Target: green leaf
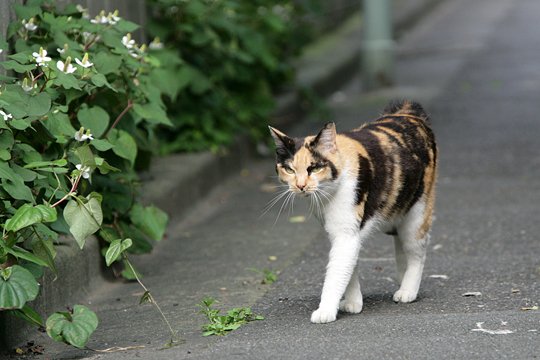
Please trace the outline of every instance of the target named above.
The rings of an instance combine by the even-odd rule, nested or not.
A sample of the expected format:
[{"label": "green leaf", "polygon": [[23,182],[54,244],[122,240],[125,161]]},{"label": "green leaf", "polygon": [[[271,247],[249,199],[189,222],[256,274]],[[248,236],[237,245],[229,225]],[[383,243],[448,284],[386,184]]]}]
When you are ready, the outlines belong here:
[{"label": "green leaf", "polygon": [[21,52],[14,54],[9,55],[8,58],[15,60],[20,63],[22,64],[26,64],[32,61],[33,57],[31,56],[29,51],[24,51],[26,52]]},{"label": "green leaf", "polygon": [[41,121],[44,127],[56,138],[58,142],[62,143],[66,143],[68,139],[72,139],[76,131],[76,129],[72,126],[68,115],[62,112],[58,112],[52,111],[48,116],[46,120]]},{"label": "green leaf", "polygon": [[23,5],[15,4],[14,7],[15,12],[18,18],[27,20],[38,15],[40,15],[41,17],[42,12],[40,7],[39,6],[35,6]]},{"label": "green leaf", "polygon": [[170,97],[170,99],[174,101],[182,85],[178,80],[175,73],[171,73],[171,70],[167,69],[157,69],[152,72],[152,78],[154,85],[164,93]]},{"label": "green leaf", "polygon": [[48,263],[47,263],[40,258],[36,256],[30,252],[24,249],[17,246],[13,246],[12,248],[6,248],[6,251],[14,256],[19,259],[23,259],[36,264],[43,266],[48,266]]},{"label": "green leaf", "polygon": [[108,139],[111,144],[113,144],[113,152],[120,157],[129,160],[131,164],[134,164],[137,154],[137,146],[135,141],[130,134],[123,130],[119,130],[113,129],[109,134]]},{"label": "green leaf", "polygon": [[26,321],[37,326],[44,326],[44,323],[41,317],[36,311],[26,304],[22,307],[23,308],[14,311],[13,314],[18,317],[21,318]]},{"label": "green leaf", "polygon": [[123,262],[124,266],[124,270],[121,273],[121,274],[125,279],[130,280],[136,280],[138,276],[139,279],[143,277],[142,276],[135,268],[136,275],[135,277],[135,273],[132,270],[132,266],[131,268],[125,260]]},{"label": "green leaf", "polygon": [[124,222],[119,222],[120,227],[123,235],[132,239],[132,245],[129,249],[130,253],[138,254],[149,253],[152,251],[153,245],[147,236],[133,224],[128,224]]},{"label": "green leaf", "polygon": [[78,348],[84,348],[89,338],[98,326],[98,319],[94,312],[82,305],[75,305],[73,309],[73,314],[58,312],[51,315],[46,322],[46,331],[49,336],[56,341],[63,342],[74,346]]},{"label": "green leaf", "polygon": [[112,73],[118,73],[122,62],[121,56],[117,56],[106,52],[100,52],[94,57],[93,61],[97,70],[101,74],[106,75]]},{"label": "green leaf", "polygon": [[53,81],[57,86],[61,86],[65,89],[72,89],[81,90],[81,89],[79,85],[79,81],[71,74],[66,74],[60,71],[57,72],[57,76]]},{"label": "green leaf", "polygon": [[93,169],[95,168],[96,164],[94,156],[88,144],[78,147],[75,151],[75,153],[79,159],[81,165],[90,167]]},{"label": "green leaf", "polygon": [[14,139],[13,134],[11,131],[7,130],[3,130],[1,131],[0,132],[0,160],[7,161],[11,159],[11,150],[14,143]]},{"label": "green leaf", "polygon": [[109,121],[110,119],[108,113],[102,108],[98,106],[90,107],[84,105],[79,111],[77,115],[79,121],[84,128],[90,129],[93,136],[97,138],[101,136],[105,132],[109,125]]},{"label": "green leaf", "polygon": [[27,111],[28,116],[41,116],[46,114],[50,110],[51,104],[51,98],[47,93],[43,92],[35,96],[29,97],[27,105]]},{"label": "green leaf", "polygon": [[57,272],[55,262],[54,260],[56,256],[56,250],[53,243],[52,239],[43,239],[39,238],[33,242],[32,246],[32,250],[35,255],[46,263],[47,268],[48,267],[55,273]]},{"label": "green leaf", "polygon": [[0,174],[1,184],[3,188],[9,195],[18,200],[25,200],[32,203],[34,202],[33,196],[30,190],[24,183],[24,179],[12,169],[10,168],[8,164],[4,162],[0,162]]},{"label": "green leaf", "polygon": [[86,238],[95,233],[101,226],[103,219],[103,215],[100,203],[95,197],[91,197],[85,204],[74,200],[70,200],[64,209],[63,215],[65,220],[69,226],[70,233],[73,235],[79,246],[82,249],[84,245]]},{"label": "green leaf", "polygon": [[115,92],[117,92],[117,90],[107,81],[106,77],[102,74],[96,74],[91,77],[91,79],[92,83],[97,86],[100,87],[106,86],[107,87]]},{"label": "green leaf", "polygon": [[36,69],[36,68],[35,64],[23,65],[13,60],[8,60],[3,62],[2,63],[1,61],[0,66],[7,70],[12,70],[18,73],[25,73],[32,70]]},{"label": "green leaf", "polygon": [[167,214],[160,209],[154,206],[143,207],[140,203],[136,203],[133,207],[130,213],[130,218],[134,225],[150,238],[156,241],[160,241],[162,239],[165,232],[168,220]]},{"label": "green leaf", "polygon": [[91,141],[90,145],[91,145],[96,149],[99,151],[105,151],[109,150],[114,147],[113,146],[110,142],[104,139],[95,139]]},{"label": "green leaf", "polygon": [[106,262],[107,266],[109,266],[118,259],[123,252],[133,244],[130,238],[124,240],[118,239],[112,241],[109,246],[105,255]]},{"label": "green leaf", "polygon": [[119,31],[123,33],[131,33],[138,29],[139,27],[140,26],[135,23],[122,19],[115,26],[115,28]]},{"label": "green leaf", "polygon": [[148,290],[144,292],[144,293],[141,297],[139,301],[139,305],[146,303],[152,303],[152,299],[151,294]]},{"label": "green leaf", "polygon": [[6,221],[6,223],[4,227],[6,231],[10,231],[14,232],[18,231],[23,228],[37,223],[46,222],[52,222],[56,221],[57,216],[56,209],[45,205],[41,205],[33,206],[30,204],[25,204],[20,207],[10,219]]},{"label": "green leaf", "polygon": [[37,176],[37,173],[31,170],[26,169],[17,165],[18,164],[12,164],[11,166],[14,172],[20,176],[23,180],[25,182],[30,182],[35,180]]},{"label": "green leaf", "polygon": [[172,126],[172,124],[167,115],[166,111],[162,107],[155,103],[151,102],[152,103],[140,104],[134,104],[133,109],[136,113],[148,122],[152,124],[162,124]]},{"label": "green leaf", "polygon": [[12,265],[14,266],[1,270],[0,271],[0,310],[15,309],[22,309],[26,302],[34,300],[39,292],[39,286],[32,274],[27,270],[21,266],[17,265]]},{"label": "green leaf", "polygon": [[33,195],[29,187],[26,186],[21,177],[20,181],[12,181],[4,178],[1,182],[1,186],[9,195],[15,199],[27,201],[33,203],[35,202]]},{"label": "green leaf", "polygon": [[120,172],[121,170],[117,168],[112,166],[102,158],[100,157],[96,157],[95,159],[97,168],[98,168],[101,174],[106,174],[110,172],[111,171],[116,172]]},{"label": "green leaf", "polygon": [[49,161],[35,161],[31,162],[24,166],[24,168],[29,169],[39,169],[44,168],[61,167],[65,166],[67,164],[67,160],[65,159],[57,159],[59,160]]}]

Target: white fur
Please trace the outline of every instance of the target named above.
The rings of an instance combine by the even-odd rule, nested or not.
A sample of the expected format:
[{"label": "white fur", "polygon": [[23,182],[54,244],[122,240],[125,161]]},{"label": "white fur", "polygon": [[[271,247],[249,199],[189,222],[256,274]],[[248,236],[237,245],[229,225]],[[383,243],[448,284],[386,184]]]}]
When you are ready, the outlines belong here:
[{"label": "white fur", "polygon": [[399,235],[395,238],[396,252],[396,258],[398,269],[398,277],[401,283],[399,290],[395,293],[393,299],[397,302],[407,303],[415,300],[418,292],[421,280],[425,259],[427,244],[429,241],[429,234],[422,239],[418,239],[418,232],[424,220],[425,205],[423,201],[419,201],[411,208],[397,229]]},{"label": "white fur", "polygon": [[[311,316],[311,322],[316,323],[327,323],[335,320],[340,305],[343,310],[356,313],[362,310],[362,297],[356,271],[357,261],[362,239],[368,236],[375,223],[372,221],[367,223],[364,228],[360,231],[355,206],[355,200],[356,178],[348,174],[345,170],[339,180],[335,194],[325,211],[325,228],[329,235],[331,243],[331,249],[319,307]],[[345,294],[345,300],[340,304],[341,297]]]},{"label": "white fur", "polygon": [[363,241],[375,230],[396,227],[399,235],[395,237],[396,251],[396,258],[401,286],[394,296],[394,302],[409,302],[415,300],[418,292],[424,263],[427,237],[417,241],[417,232],[422,223],[425,207],[423,202],[419,202],[412,207],[405,217],[384,223],[377,218],[369,219],[360,230],[355,205],[356,176],[349,175],[345,168],[338,182],[334,197],[327,206],[325,212],[325,228],[330,238],[331,246],[328,264],[319,307],[311,316],[311,323],[328,323],[336,320],[338,309],[352,313],[358,313],[362,310],[363,302],[357,271],[357,264],[359,252]]}]

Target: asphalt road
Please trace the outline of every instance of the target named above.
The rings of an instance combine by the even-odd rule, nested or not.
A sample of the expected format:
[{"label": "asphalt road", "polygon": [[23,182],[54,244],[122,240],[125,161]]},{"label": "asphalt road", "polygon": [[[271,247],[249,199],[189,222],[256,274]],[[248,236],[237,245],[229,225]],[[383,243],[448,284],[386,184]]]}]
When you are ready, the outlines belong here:
[{"label": "asphalt road", "polygon": [[[187,218],[170,226],[168,240],[159,245],[154,254],[136,260],[148,284],[185,342],[168,350],[158,350],[167,340],[167,332],[150,305],[139,306],[135,304],[142,291],[134,284],[113,284],[90,296],[102,323],[88,346],[101,349],[112,346],[145,346],[111,354],[58,349],[54,358],[145,359],[368,359],[532,359],[540,357],[540,310],[523,310],[540,303],[540,139],[540,2],[533,0],[458,0],[445,2],[400,40],[397,61],[397,82],[395,88],[361,94],[357,80],[329,98],[328,106],[339,129],[351,128],[376,117],[389,98],[411,97],[423,102],[431,116],[440,151],[440,170],[435,223],[418,301],[410,304],[393,304],[392,295],[397,288],[392,238],[381,236],[366,243],[359,259],[365,310],[359,315],[339,314],[337,322],[321,325],[310,324],[309,317],[318,304],[329,246],[318,220],[308,216],[305,222],[290,222],[291,217],[308,214],[307,205],[296,203],[294,213],[285,211],[274,225],[279,206],[260,219],[261,211],[272,196],[268,191],[274,164],[268,159],[254,162],[241,174],[226,181],[193,209]],[[202,319],[194,305],[207,295],[216,297],[223,308],[250,305],[267,319],[249,324],[224,337],[201,338]],[[261,285],[259,275],[247,268],[271,268],[281,273],[274,285]],[[300,123],[292,134],[315,132],[325,118]],[[491,334],[477,329],[508,330],[506,334]],[[468,292],[480,292],[479,296],[462,296]]]}]

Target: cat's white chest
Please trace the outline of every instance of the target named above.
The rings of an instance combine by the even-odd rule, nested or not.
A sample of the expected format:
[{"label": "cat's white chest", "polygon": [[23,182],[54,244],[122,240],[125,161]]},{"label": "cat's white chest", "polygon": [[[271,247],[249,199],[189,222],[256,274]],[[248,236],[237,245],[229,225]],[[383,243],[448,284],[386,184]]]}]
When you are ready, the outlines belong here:
[{"label": "cat's white chest", "polygon": [[347,174],[343,174],[341,179],[340,179],[334,196],[327,206],[325,212],[325,230],[332,236],[342,232],[352,233],[358,231],[358,220],[356,212],[356,186],[357,180],[353,177]]}]

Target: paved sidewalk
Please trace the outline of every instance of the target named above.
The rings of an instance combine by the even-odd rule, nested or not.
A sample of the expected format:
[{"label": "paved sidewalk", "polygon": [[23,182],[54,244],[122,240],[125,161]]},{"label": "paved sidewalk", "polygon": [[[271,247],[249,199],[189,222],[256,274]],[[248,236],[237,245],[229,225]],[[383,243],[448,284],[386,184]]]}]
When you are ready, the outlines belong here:
[{"label": "paved sidewalk", "polygon": [[[392,295],[397,288],[391,237],[376,238],[366,244],[361,254],[361,283],[364,295],[364,311],[358,315],[340,315],[335,323],[315,326],[309,322],[310,313],[316,309],[324,275],[328,244],[319,223],[312,217],[301,223],[290,223],[289,216],[308,215],[307,205],[296,202],[293,214],[284,211],[276,224],[277,209],[260,218],[263,207],[272,197],[267,184],[273,182],[273,162],[269,159],[253,162],[242,173],[219,186],[182,221],[171,224],[167,240],[157,246],[153,254],[136,259],[145,281],[186,343],[166,350],[159,350],[167,340],[167,330],[151,305],[136,305],[142,290],[135,284],[109,284],[92,295],[91,302],[102,322],[88,346],[97,350],[113,346],[141,346],[145,348],[110,354],[73,350],[43,340],[51,358],[140,359],[442,359],[497,358],[530,359],[540,354],[540,311],[521,309],[540,303],[540,247],[538,213],[540,201],[540,145],[539,141],[540,45],[538,18],[540,3],[534,0],[509,1],[505,0],[459,0],[446,2],[399,41],[398,82],[395,88],[372,93],[360,93],[358,80],[330,97],[329,104],[339,129],[348,129],[375,117],[390,97],[412,97],[424,102],[431,115],[441,154],[436,220],[419,299],[411,304],[393,304]],[[267,319],[251,323],[225,337],[202,338],[199,328],[204,322],[195,305],[206,295],[217,297],[222,307],[251,306]],[[260,285],[260,276],[247,268],[270,268],[282,271],[275,285]],[[322,123],[309,120],[295,128],[292,133],[314,132]],[[485,329],[509,329],[514,333],[499,336],[473,330],[479,322]],[[482,292],[482,296],[461,296],[470,291]],[[278,261],[269,261],[268,256],[276,256]]]}]

